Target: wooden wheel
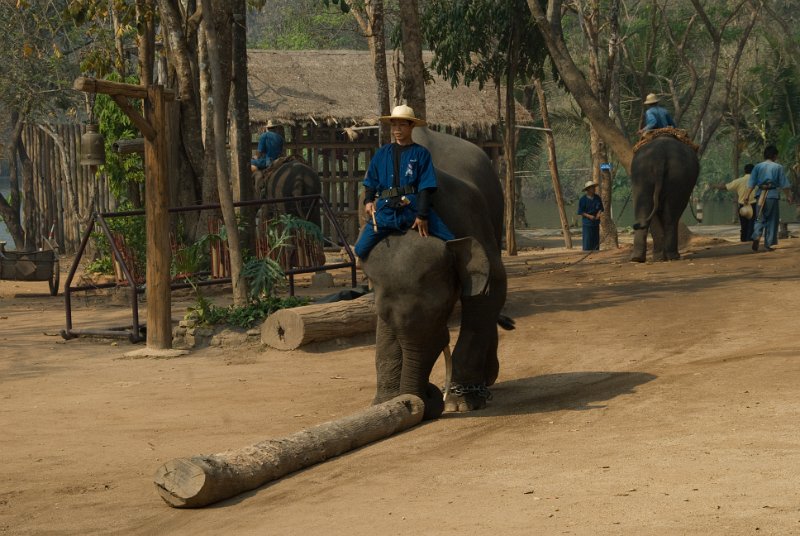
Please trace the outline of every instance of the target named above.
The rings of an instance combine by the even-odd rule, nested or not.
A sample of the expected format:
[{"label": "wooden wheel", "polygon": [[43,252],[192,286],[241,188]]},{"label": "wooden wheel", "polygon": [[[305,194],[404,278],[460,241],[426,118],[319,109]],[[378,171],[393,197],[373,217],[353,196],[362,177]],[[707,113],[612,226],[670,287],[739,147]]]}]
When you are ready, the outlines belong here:
[{"label": "wooden wheel", "polygon": [[55,257],[53,263],[53,267],[50,279],[48,281],[51,296],[55,296],[58,294],[58,290],[60,281],[60,266],[59,261],[57,257]]}]

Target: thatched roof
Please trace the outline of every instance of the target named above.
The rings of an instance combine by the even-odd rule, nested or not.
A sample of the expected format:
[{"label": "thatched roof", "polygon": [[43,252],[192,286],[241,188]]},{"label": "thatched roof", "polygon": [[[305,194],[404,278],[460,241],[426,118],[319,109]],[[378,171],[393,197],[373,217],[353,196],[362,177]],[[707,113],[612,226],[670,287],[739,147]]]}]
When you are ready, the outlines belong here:
[{"label": "thatched roof", "polygon": [[[276,51],[272,50],[249,50],[248,62],[251,122],[255,124],[265,123],[268,119],[286,124],[313,123],[341,126],[375,125],[377,121],[376,86],[371,57],[369,51],[336,50]],[[427,120],[433,126],[445,126],[488,133],[497,121],[496,91],[493,85],[487,85],[482,91],[476,86],[451,88],[448,82],[434,74],[434,81],[426,86]],[[521,106],[517,106],[517,120],[521,123],[530,123],[533,119]],[[392,86],[391,58],[387,58]],[[432,54],[426,53],[423,60],[429,62]]]}]

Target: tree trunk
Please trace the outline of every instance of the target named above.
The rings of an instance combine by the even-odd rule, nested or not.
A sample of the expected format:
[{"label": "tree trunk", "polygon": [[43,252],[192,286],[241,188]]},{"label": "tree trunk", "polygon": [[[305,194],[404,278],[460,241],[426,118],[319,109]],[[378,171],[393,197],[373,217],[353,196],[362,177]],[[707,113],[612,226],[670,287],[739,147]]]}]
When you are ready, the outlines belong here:
[{"label": "tree trunk", "polygon": [[601,103],[574,62],[564,40],[561,19],[562,2],[558,0],[548,0],[546,14],[538,0],[528,0],[530,11],[540,30],[553,62],[570,93],[586,116],[626,170],[630,173],[630,164],[633,156],[632,145],[610,117],[608,113],[608,107]]},{"label": "tree trunk", "polygon": [[203,24],[208,45],[208,53],[212,82],[213,109],[214,147],[218,190],[223,218],[226,228],[231,265],[231,276],[234,305],[241,306],[247,303],[247,283],[241,276],[243,262],[239,234],[230,183],[228,159],[226,149],[227,112],[230,86],[231,44],[230,34],[232,14],[230,4],[222,0],[202,0],[204,16]]},{"label": "tree trunk", "polygon": [[505,213],[506,248],[508,255],[517,256],[517,248],[515,232],[516,221],[515,214],[516,210],[515,149],[515,134],[516,127],[514,86],[516,79],[516,72],[518,52],[516,49],[517,45],[517,25],[514,23],[508,45],[508,66],[506,76],[505,114],[505,126],[503,140],[506,166],[504,195]]},{"label": "tree trunk", "polygon": [[282,309],[271,314],[262,325],[261,342],[279,350],[292,350],[309,343],[324,341],[339,337],[346,337],[364,333],[374,332],[376,327],[376,315],[373,295],[369,294],[358,299],[329,303],[315,304],[288,309]]},{"label": "tree trunk", "polygon": [[534,84],[538,97],[540,108],[540,112],[542,117],[543,127],[549,130],[545,131],[548,151],[548,162],[561,223],[562,233],[565,243],[566,249],[572,249],[572,243],[569,222],[567,217],[557,164],[555,140],[550,123],[546,97],[542,83],[540,79],[534,78]]},{"label": "tree trunk", "polygon": [[[231,139],[232,173],[235,178],[234,183],[237,186],[234,197],[237,201],[254,199],[254,187],[250,167],[251,151],[251,138],[247,78],[248,74],[247,61],[247,53],[246,0],[234,0],[233,5],[232,58]],[[244,207],[240,209],[245,226],[242,235],[242,242],[249,251],[255,251],[255,225],[256,207]]]},{"label": "tree trunk", "polygon": [[422,38],[420,32],[418,0],[405,0],[401,5],[401,11],[402,45],[404,65],[403,76],[403,98],[414,111],[417,118],[426,119],[426,111],[424,66],[422,58]]},{"label": "tree trunk", "polygon": [[16,111],[12,111],[10,119],[11,128],[10,141],[7,147],[7,156],[9,164],[9,184],[10,188],[8,200],[0,193],[0,215],[14,241],[16,249],[22,249],[24,245],[24,235],[20,207],[20,171],[21,163],[18,157],[18,146],[21,141],[21,135],[23,123],[21,114]]},{"label": "tree trunk", "polygon": [[[372,0],[367,2],[368,13],[371,30],[369,37],[370,46],[373,55],[374,69],[377,85],[378,110],[380,115],[390,115],[390,97],[386,59],[386,47],[384,27],[384,7],[383,0]],[[379,138],[380,144],[390,143],[392,134],[386,124],[379,122]],[[370,5],[372,13],[370,14]]]},{"label": "tree trunk", "polygon": [[140,84],[147,87],[154,83],[153,77],[155,57],[155,4],[154,0],[136,0],[136,13],[138,36],[138,50],[139,72]]},{"label": "tree trunk", "polygon": [[408,429],[420,423],[424,412],[424,403],[419,397],[406,394],[354,414],[278,439],[266,440],[244,448],[217,454],[174,459],[160,467],[154,475],[154,483],[163,500],[173,507],[184,508],[202,507],[259,487],[283,476]]}]

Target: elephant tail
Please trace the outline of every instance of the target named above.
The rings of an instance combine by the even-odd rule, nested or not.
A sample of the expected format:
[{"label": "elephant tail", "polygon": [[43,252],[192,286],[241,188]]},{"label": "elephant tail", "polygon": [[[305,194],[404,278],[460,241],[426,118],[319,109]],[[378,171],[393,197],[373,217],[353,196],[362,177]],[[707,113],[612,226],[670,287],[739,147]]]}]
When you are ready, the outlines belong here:
[{"label": "elephant tail", "polygon": [[515,320],[505,315],[499,315],[497,322],[499,326],[505,330],[511,330],[515,329]]},{"label": "elephant tail", "polygon": [[655,182],[653,196],[653,209],[644,222],[636,222],[632,225],[634,230],[645,229],[649,227],[651,221],[659,207],[659,201],[662,189],[663,181],[663,172]]}]

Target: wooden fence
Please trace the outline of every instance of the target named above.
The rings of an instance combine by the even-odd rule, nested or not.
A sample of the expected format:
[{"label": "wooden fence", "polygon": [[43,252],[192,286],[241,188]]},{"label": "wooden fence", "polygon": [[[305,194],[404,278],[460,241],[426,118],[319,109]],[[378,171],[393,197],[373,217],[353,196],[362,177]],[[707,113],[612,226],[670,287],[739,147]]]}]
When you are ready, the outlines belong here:
[{"label": "wooden fence", "polygon": [[[107,179],[102,173],[95,177],[88,167],[80,166],[80,138],[84,128],[80,125],[57,125],[44,127],[26,124],[23,134],[23,139],[33,163],[34,187],[34,199],[24,210],[33,210],[34,229],[30,241],[37,244],[52,231],[63,252],[72,253],[78,248],[83,230],[92,210],[104,212],[117,210],[117,203],[110,191]],[[360,130],[360,139],[354,142],[347,139],[341,127],[286,125],[277,129],[285,139],[285,151],[289,154],[299,154],[319,173],[322,184],[322,195],[329,204],[348,240],[352,244],[357,237],[360,226],[360,187],[371,159],[379,147],[377,128]],[[490,139],[471,140],[482,147],[497,165],[500,154],[500,144]],[[336,235],[327,220],[323,219],[323,235],[331,237]],[[62,155],[59,144],[45,129],[49,129],[58,139],[66,154]],[[463,136],[464,132],[451,132]]]},{"label": "wooden fence", "polygon": [[33,200],[24,202],[24,211],[32,211],[31,219],[34,223],[34,229],[28,229],[29,243],[40,244],[42,238],[52,234],[63,252],[71,253],[77,250],[87,221],[93,211],[110,211],[116,209],[116,202],[109,190],[105,175],[91,173],[89,168],[79,164],[80,140],[83,130],[82,125],[54,125],[42,126],[26,124],[23,131],[23,141],[33,165]]}]

